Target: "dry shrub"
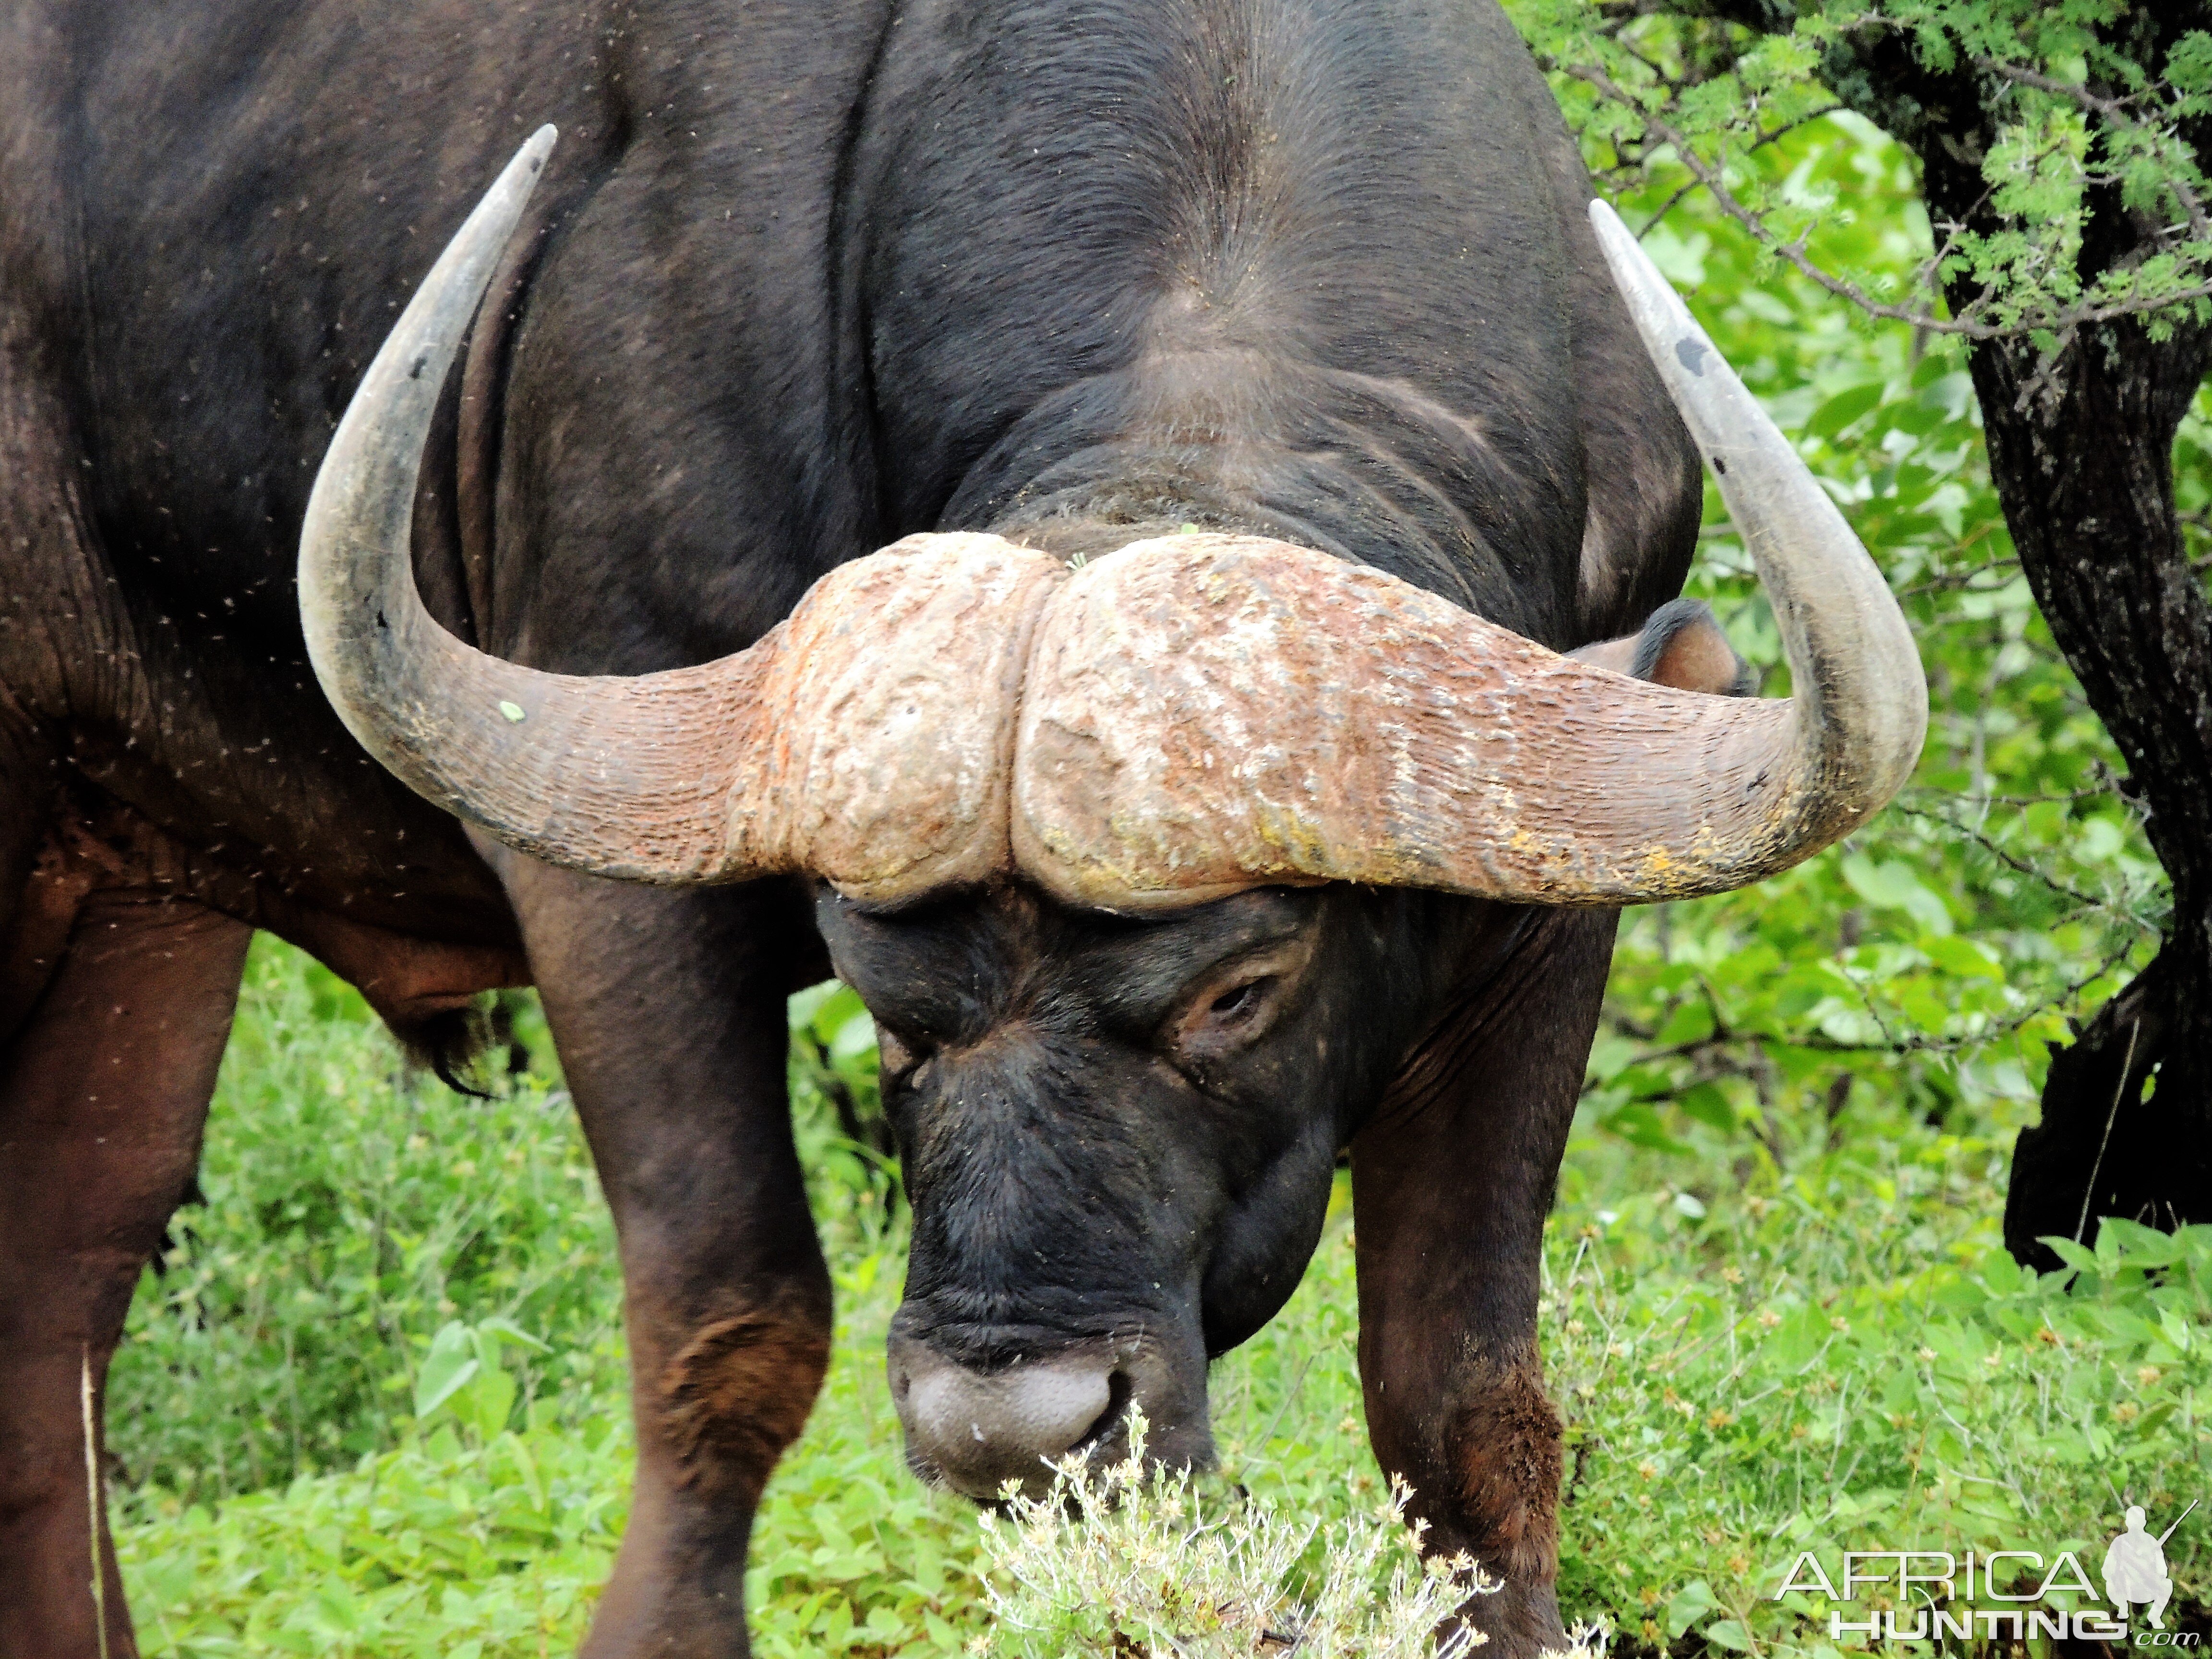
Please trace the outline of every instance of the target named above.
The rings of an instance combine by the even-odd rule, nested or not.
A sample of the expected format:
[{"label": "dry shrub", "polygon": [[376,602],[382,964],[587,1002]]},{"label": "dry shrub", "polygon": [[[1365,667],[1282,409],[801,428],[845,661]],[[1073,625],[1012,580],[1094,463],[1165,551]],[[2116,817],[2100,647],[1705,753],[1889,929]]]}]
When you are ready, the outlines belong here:
[{"label": "dry shrub", "polygon": [[1002,1514],[984,1516],[983,1548],[997,1629],[970,1645],[976,1652],[1041,1659],[1242,1659],[1249,1655],[1305,1659],[1464,1659],[1484,1638],[1458,1618],[1463,1601],[1498,1589],[1467,1556],[1422,1563],[1418,1550],[1421,1523],[1407,1523],[1404,1512],[1411,1491],[1401,1481],[1378,1507],[1331,1525],[1286,1515],[1266,1502],[1143,1463],[1145,1424],[1135,1419],[1126,1460],[1101,1467],[1074,1455],[1056,1465],[1050,1492],[1033,1499],[1008,1489]]}]

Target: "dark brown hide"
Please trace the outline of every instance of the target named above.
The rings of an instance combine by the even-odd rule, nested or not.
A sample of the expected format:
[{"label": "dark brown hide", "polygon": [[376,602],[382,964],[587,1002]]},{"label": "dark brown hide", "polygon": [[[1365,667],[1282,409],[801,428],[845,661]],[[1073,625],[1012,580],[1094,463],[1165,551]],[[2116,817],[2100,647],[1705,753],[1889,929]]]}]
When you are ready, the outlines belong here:
[{"label": "dark brown hide", "polygon": [[[398,0],[366,15],[349,0],[33,0],[0,9],[0,1652],[89,1659],[77,1356],[102,1365],[136,1273],[187,1176],[249,922],[316,951],[404,1028],[527,971],[537,981],[620,1236],[639,1449],[631,1520],[587,1651],[741,1656],[744,1552],[762,1477],[817,1386],[830,1299],[787,1121],[784,996],[827,969],[804,896],[774,883],[682,893],[621,889],[481,848],[353,744],[305,667],[292,579],[307,489],[368,356],[487,179],[541,120],[563,138],[434,429],[415,520],[419,583],[439,622],[502,659],[563,674],[631,675],[699,664],[757,641],[824,572],[916,532],[969,529],[1119,544],[1138,521],[1278,536],[1396,574],[1556,648],[1627,632],[1680,586],[1700,506],[1693,459],[1590,241],[1581,164],[1535,67],[1496,6],[1407,0]],[[1384,1462],[1414,1477],[1440,1545],[1481,1548],[1518,1578],[1497,1605],[1516,1655],[1553,1638],[1545,1482],[1530,1413],[1535,1238],[1603,969],[1603,917],[1540,920],[1495,993],[1468,990],[1453,1061],[1358,1142],[1364,1365]],[[1207,1132],[1250,1166],[1232,1237],[1176,1243],[1220,1346],[1240,1340],[1288,1293],[1321,1221],[1333,1158],[1430,1013],[1454,927],[1411,896],[1341,888],[1331,905],[1398,931],[1364,957],[1293,968],[1332,1057],[1310,1070],[1287,1035]],[[1191,1074],[1215,1087],[1232,1063],[1235,984],[1183,986],[1139,951]],[[1110,1292],[1128,1239],[1087,1224],[1063,1243]],[[978,1339],[1036,1310],[1010,1273]],[[1297,1179],[1269,1182],[1268,1137],[1299,1143]],[[1309,1088],[1311,1111],[1289,1123],[1278,1080]],[[1206,1341],[1190,1341],[1185,1384],[1202,1395]]]},{"label": "dark brown hide", "polygon": [[1474,1530],[1487,1540],[1485,1553],[1510,1581],[1540,1583],[1557,1576],[1556,1500],[1561,1472],[1561,1424],[1544,1389],[1541,1364],[1525,1357],[1516,1362],[1470,1364],[1464,1385],[1468,1399],[1447,1436],[1459,1459],[1457,1495]]},{"label": "dark brown hide", "polygon": [[1353,1143],[1362,1374],[1371,1440],[1382,1468],[1413,1483],[1414,1514],[1431,1522],[1427,1547],[1447,1553],[1465,1548],[1505,1583],[1498,1595],[1474,1597],[1468,1612],[1509,1653],[1563,1645],[1555,1594],[1560,1430],[1543,1389],[1536,1330],[1542,1230],[1601,1000],[1616,919],[1608,914],[1529,915],[1513,952],[1463,994],[1407,1062],[1376,1118]]},{"label": "dark brown hide", "polygon": [[[746,1305],[709,1320],[668,1363],[660,1382],[664,1427],[687,1486],[714,1495],[734,1494],[741,1502],[756,1503],[777,1459],[800,1432],[827,1367],[830,1333],[828,1310],[788,1292],[780,1303],[766,1306]],[[716,1298],[720,1305],[738,1305],[742,1298],[733,1291]]]},{"label": "dark brown hide", "polygon": [[98,888],[126,887],[185,900],[273,933],[307,951],[356,988],[398,1036],[427,1060],[443,1060],[430,1040],[446,1017],[469,1009],[484,990],[529,984],[527,964],[513,945],[450,945],[308,907],[272,884],[255,881],[219,857],[198,851],[92,788],[63,791],[64,809],[50,824],[16,904],[14,937],[0,957],[0,1042],[34,1007],[39,993],[63,960],[67,930],[85,894]]},{"label": "dark brown hide", "polygon": [[1757,690],[1757,675],[1737,654],[1707,605],[1698,601],[1675,599],[1659,608],[1638,633],[1582,647],[1569,654],[1613,671],[1677,689],[1715,696],[1747,696]]},{"label": "dark brown hide", "polygon": [[[202,906],[143,890],[100,885],[64,864],[54,884],[83,883],[58,968],[0,1054],[0,1652],[14,1659],[80,1659],[96,1647],[88,1563],[87,1473],[79,1398],[82,1367],[100,1389],[138,1277],[196,1168],[205,1108],[228,1033],[250,929]],[[108,1652],[123,1659],[136,1645],[101,1516]]]},{"label": "dark brown hide", "polygon": [[[804,896],[777,884],[673,893],[599,882],[544,866],[488,845],[541,964],[540,990],[618,1232],[639,1453],[631,1518],[585,1653],[721,1656],[744,1652],[742,1588],[746,1542],[768,1468],[799,1430],[820,1383],[831,1325],[830,1283],[809,1217],[785,1100],[786,996],[829,971],[805,921]],[[667,1041],[667,1010],[686,1010],[683,1041]]]}]

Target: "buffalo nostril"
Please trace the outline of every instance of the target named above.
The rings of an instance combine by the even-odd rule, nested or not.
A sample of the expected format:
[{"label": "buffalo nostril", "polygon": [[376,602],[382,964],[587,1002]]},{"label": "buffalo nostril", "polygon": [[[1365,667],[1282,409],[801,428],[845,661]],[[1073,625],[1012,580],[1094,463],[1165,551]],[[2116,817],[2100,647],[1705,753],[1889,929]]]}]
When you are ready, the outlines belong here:
[{"label": "buffalo nostril", "polygon": [[1134,1383],[1126,1371],[1117,1369],[1109,1376],[1107,1403],[1103,1410],[1070,1449],[1086,1451],[1107,1439],[1121,1424],[1133,1395]]},{"label": "buffalo nostril", "polygon": [[912,1383],[906,1398],[914,1420],[935,1439],[961,1437],[981,1444],[996,1441],[1052,1456],[1074,1444],[1110,1406],[1112,1392],[1106,1373],[1100,1370],[1032,1366],[986,1376],[951,1366]]}]

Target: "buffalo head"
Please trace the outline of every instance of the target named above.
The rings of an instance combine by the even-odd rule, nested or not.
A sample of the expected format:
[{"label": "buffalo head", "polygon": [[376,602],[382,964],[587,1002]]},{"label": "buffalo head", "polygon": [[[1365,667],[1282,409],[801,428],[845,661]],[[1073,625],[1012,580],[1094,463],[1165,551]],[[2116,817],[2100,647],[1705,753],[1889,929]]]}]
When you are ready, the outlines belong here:
[{"label": "buffalo head", "polygon": [[1922,744],[1926,690],[1905,623],[1875,568],[1826,496],[1608,210],[1592,204],[1601,242],[1655,362],[1711,465],[1773,601],[1794,680],[1787,702],[1707,696],[1559,654],[1383,573],[1264,537],[1198,533],[1140,541],[1077,566],[994,534],[918,534],[823,576],[782,623],[734,657],[635,679],[545,674],[477,653],[441,629],[416,597],[408,553],[419,457],[447,368],[552,140],[549,129],[527,144],[438,262],[370,369],[331,447],[308,507],[300,585],[312,660],[337,709],[370,752],[429,799],[526,854],[600,875],[675,884],[798,874],[817,882],[822,934],[880,1023],[886,1103],[898,1131],[915,1218],[908,1294],[891,1334],[892,1380],[917,1466],[977,1495],[1036,1473],[1038,1455],[1112,1443],[1133,1401],[1159,1426],[1155,1449],[1176,1462],[1205,1458],[1204,1362],[1250,1334],[1288,1296],[1319,1231],[1333,1161],[1471,959],[1500,958],[1534,906],[1607,907],[1732,890],[1790,866],[1864,822],[1905,781]]},{"label": "buffalo head", "polygon": [[882,1038],[884,1100],[897,1132],[915,1222],[905,1302],[891,1331],[891,1382],[916,1468],[981,1497],[1079,1445],[1115,1449],[1132,1401],[1152,1422],[1153,1452],[1176,1463],[1206,1460],[1206,1362],[1254,1333],[1290,1295],[1321,1231],[1337,1152],[1393,1072],[1430,988],[1417,982],[1434,907],[1425,894],[1345,886],[1255,889],[1200,905],[1128,917],[1066,906],[1013,884],[890,911],[824,891],[817,913],[840,970],[870,1003]]}]

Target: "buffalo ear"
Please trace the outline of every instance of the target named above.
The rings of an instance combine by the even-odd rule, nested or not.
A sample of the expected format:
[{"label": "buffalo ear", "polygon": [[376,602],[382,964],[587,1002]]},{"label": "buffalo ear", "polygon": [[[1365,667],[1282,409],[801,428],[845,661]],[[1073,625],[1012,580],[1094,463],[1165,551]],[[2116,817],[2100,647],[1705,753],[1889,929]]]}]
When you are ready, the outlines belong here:
[{"label": "buffalo ear", "polygon": [[1745,696],[1757,690],[1757,673],[1736,654],[1708,605],[1702,601],[1678,599],[1657,609],[1638,634],[1583,646],[1568,653],[1574,658],[1638,678],[1677,689],[1720,696]]}]

